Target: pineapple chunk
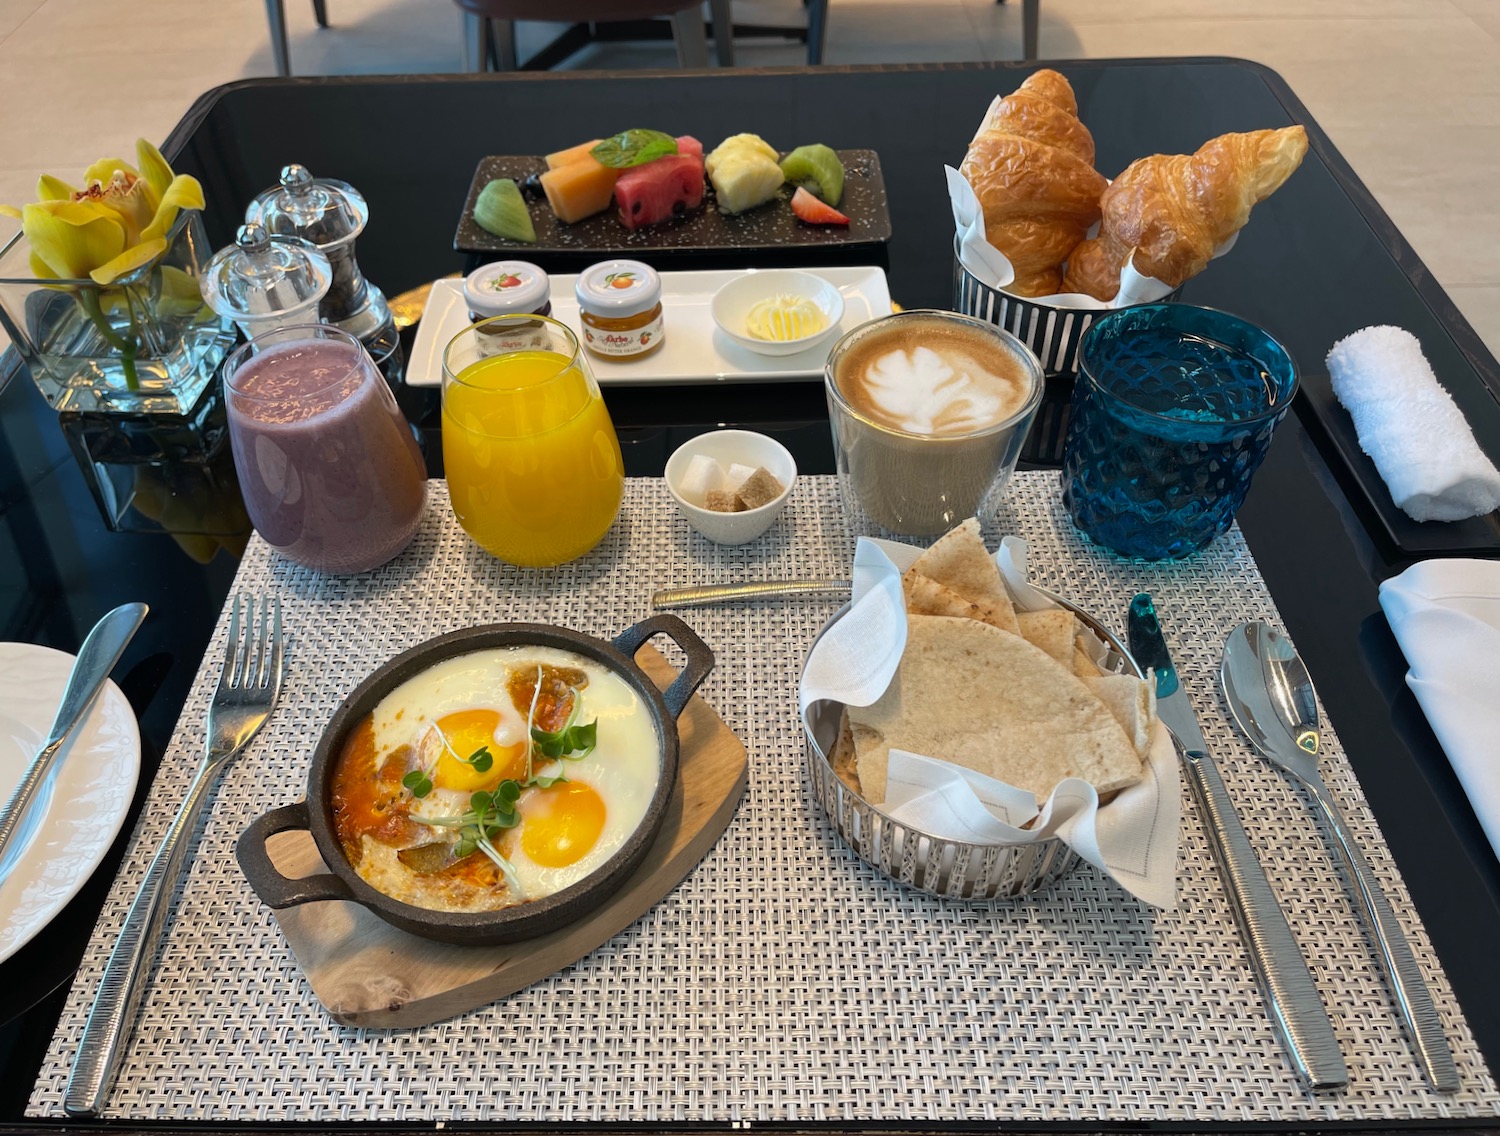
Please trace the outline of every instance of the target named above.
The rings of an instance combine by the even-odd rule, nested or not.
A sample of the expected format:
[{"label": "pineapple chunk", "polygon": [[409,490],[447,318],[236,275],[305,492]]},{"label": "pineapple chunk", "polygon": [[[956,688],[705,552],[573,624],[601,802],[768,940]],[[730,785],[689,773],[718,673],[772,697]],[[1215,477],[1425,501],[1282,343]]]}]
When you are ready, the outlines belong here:
[{"label": "pineapple chunk", "polygon": [[705,158],[705,169],[714,187],[720,211],[733,214],[742,212],[771,200],[777,193],[784,181],[776,150],[758,136],[751,134],[738,134],[727,139]]}]

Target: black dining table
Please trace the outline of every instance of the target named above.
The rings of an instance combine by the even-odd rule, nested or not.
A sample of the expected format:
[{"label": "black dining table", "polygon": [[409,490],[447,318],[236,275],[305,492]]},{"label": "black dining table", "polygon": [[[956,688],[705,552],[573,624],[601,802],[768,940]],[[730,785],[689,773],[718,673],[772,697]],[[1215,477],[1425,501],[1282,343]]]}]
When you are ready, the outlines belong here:
[{"label": "black dining table", "polygon": [[[1367,324],[1394,323],[1413,332],[1457,402],[1478,417],[1500,400],[1500,366],[1289,86],[1267,67],[1229,58],[1060,61],[1098,146],[1097,168],[1111,176],[1141,154],[1189,152],[1216,133],[1302,123],[1311,145],[1301,169],[1255,215],[1232,252],[1186,286],[1182,300],[1229,310],[1265,328],[1290,350],[1308,389],[1279,431],[1238,520],[1287,630],[1307,658],[1320,695],[1489,1066],[1500,1069],[1500,989],[1493,956],[1500,939],[1500,864],[1405,680],[1406,663],[1376,600],[1378,584],[1426,555],[1496,555],[1500,542],[1454,542],[1392,521],[1312,394],[1333,342]],[[317,78],[241,81],[204,93],[164,142],[164,154],[203,183],[210,245],[229,244],[247,203],[293,161],[355,185],[368,198],[371,219],[356,248],[363,272],[392,296],[465,269],[468,258],[453,248],[455,226],[477,164],[488,155],[540,155],[622,126],[662,123],[709,141],[737,131],[879,153],[893,236],[878,246],[641,254],[661,268],[728,269],[774,264],[881,265],[900,306],[943,308],[953,305],[952,224],[942,166],[957,164],[990,98],[1013,89],[1033,65],[955,64],[657,72]],[[167,533],[112,533],[102,520],[56,419],[11,352],[0,369],[0,639],[75,650],[96,619],[116,604],[144,600],[153,611],[114,674],[140,720],[144,764],[130,818],[96,875],[53,921],[0,967],[0,1129],[49,1130],[88,1125],[25,1118],[25,1106],[74,974],[235,576],[237,561],[228,550],[201,564]],[[819,381],[605,388],[631,477],[660,476],[666,458],[685,438],[726,424],[765,432],[787,443],[805,474],[833,472],[825,399]],[[401,387],[397,397],[423,436],[431,476],[442,476],[437,392]],[[551,272],[573,272],[596,256],[537,253],[533,258]]]}]

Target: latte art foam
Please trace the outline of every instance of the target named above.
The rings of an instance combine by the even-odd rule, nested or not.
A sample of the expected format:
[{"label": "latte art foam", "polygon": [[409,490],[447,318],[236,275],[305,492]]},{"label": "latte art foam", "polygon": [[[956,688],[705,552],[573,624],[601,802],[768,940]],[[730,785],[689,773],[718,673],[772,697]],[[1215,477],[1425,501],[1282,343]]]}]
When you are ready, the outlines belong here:
[{"label": "latte art foam", "polygon": [[1026,402],[1028,382],[1017,361],[973,332],[922,322],[857,345],[838,367],[838,384],[855,407],[878,423],[912,434],[936,436],[968,435],[997,424],[1016,414]]}]

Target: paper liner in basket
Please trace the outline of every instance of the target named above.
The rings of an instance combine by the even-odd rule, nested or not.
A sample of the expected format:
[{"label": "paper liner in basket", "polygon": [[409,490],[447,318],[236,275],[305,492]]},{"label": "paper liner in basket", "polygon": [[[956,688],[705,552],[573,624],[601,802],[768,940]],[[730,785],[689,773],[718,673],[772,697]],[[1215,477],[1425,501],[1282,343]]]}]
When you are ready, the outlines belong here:
[{"label": "paper liner in basket", "polygon": [[[1178,764],[1170,736],[1158,720],[1154,729],[1144,777],[1101,807],[1095,787],[1078,778],[1063,779],[1040,806],[1031,793],[931,756],[891,750],[886,798],[878,809],[894,820],[937,837],[977,844],[1023,844],[1058,838],[1140,900],[1161,909],[1175,908],[1180,811]],[[809,707],[823,700],[864,707],[877,701],[895,674],[907,642],[907,622],[901,577],[924,550],[899,543],[861,538],[854,559],[852,603],[848,612],[822,636],[808,659],[799,689],[799,709],[806,723]],[[1026,581],[1026,543],[1007,537],[994,557],[1020,611],[1040,610],[1056,606]]]},{"label": "paper liner in basket", "polygon": [[[1015,280],[1014,268],[1004,253],[994,247],[987,238],[982,207],[970,183],[955,168],[944,166],[957,235],[957,253],[960,263],[980,282],[1002,292]],[[1105,302],[1085,293],[1064,293],[1024,298],[1033,303],[1068,309],[1104,310],[1164,300],[1176,290],[1173,286],[1138,273],[1128,259],[1121,271],[1120,288],[1114,299]],[[1236,243],[1237,233],[1228,238],[1214,253],[1214,258],[1225,255]],[[1089,237],[1097,236],[1097,223],[1088,233]]]}]

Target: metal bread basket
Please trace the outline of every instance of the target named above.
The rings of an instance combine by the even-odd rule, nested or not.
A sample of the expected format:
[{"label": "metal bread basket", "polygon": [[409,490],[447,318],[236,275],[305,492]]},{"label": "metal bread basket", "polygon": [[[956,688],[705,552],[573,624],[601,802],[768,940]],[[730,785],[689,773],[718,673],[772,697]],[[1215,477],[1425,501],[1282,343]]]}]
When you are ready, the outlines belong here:
[{"label": "metal bread basket", "polygon": [[[862,859],[901,884],[944,897],[976,901],[1022,896],[1049,886],[1077,865],[1079,856],[1059,838],[1020,844],[977,844],[940,838],[892,819],[849,787],[835,772],[829,756],[837,739],[842,705],[826,701],[810,706],[805,727],[808,744],[808,768],[815,795],[838,833]],[[1101,667],[1108,673],[1126,673],[1146,677],[1121,641],[1094,616],[1049,590],[1036,588],[1059,606],[1071,611],[1107,648]],[[850,609],[845,604],[819,632],[818,640]]]}]

